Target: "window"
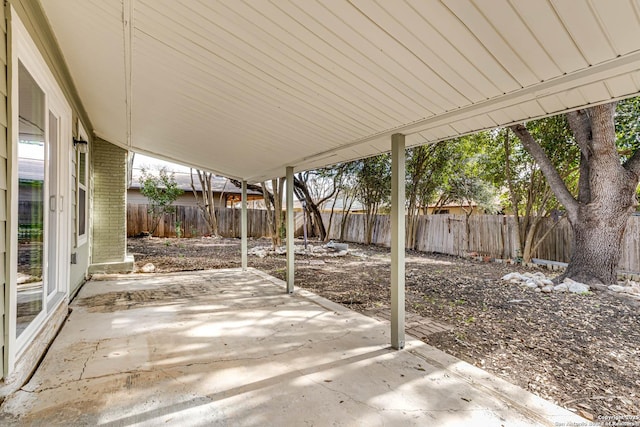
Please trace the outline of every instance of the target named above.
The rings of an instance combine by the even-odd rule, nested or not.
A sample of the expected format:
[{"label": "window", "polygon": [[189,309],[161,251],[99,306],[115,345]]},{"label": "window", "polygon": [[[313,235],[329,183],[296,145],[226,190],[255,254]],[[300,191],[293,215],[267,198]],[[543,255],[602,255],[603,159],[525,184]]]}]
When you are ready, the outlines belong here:
[{"label": "window", "polygon": [[[76,150],[76,193],[77,197],[76,206],[76,230],[78,241],[77,246],[84,245],[87,241],[87,205],[88,163],[88,146],[86,143],[83,150],[79,149]],[[79,139],[83,141],[88,141],[87,134],[79,123]]]}]

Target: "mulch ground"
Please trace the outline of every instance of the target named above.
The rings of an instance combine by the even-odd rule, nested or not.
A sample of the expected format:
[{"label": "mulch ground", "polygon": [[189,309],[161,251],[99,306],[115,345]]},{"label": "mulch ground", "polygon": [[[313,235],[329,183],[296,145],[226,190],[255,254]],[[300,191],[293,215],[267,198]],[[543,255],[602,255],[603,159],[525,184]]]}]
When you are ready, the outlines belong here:
[{"label": "mulch ground", "polygon": [[[410,251],[406,260],[406,311],[452,326],[450,330],[419,336],[424,342],[499,376],[535,394],[589,418],[627,416],[624,420],[640,423],[640,311],[636,302],[605,292],[582,295],[561,293],[543,294],[499,279],[507,273],[533,271],[519,266],[481,262],[448,256]],[[350,244],[349,254],[341,257],[296,255],[296,285],[360,312],[368,313],[383,310],[390,305],[390,256],[387,248]],[[135,256],[137,269],[152,262],[158,272],[240,267],[240,247],[238,239],[164,239],[147,237],[128,239],[129,252]],[[269,255],[263,258],[250,256],[249,265],[283,279],[285,270],[285,255]],[[249,247],[270,245],[269,239],[250,240]]]}]

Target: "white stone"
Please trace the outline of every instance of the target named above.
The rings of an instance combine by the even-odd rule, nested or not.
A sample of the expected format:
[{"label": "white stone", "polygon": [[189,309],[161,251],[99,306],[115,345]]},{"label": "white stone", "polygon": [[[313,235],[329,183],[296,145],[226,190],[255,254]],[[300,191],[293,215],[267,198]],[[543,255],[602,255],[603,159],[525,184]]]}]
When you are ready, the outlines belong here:
[{"label": "white stone", "polygon": [[548,285],[541,288],[541,292],[547,293],[551,293],[553,290],[553,286]]},{"label": "white stone", "polygon": [[508,281],[510,281],[514,279],[521,280],[521,275],[518,273],[515,272],[507,274],[501,278],[501,280]]},{"label": "white stone", "polygon": [[607,288],[610,290],[614,292],[622,292],[626,289],[625,288],[624,286],[615,285],[611,285]]},{"label": "white stone", "polygon": [[154,272],[156,268],[155,268],[154,264],[150,263],[146,263],[141,269],[141,272],[146,273],[150,273]]},{"label": "white stone", "polygon": [[568,290],[569,292],[578,294],[587,292],[591,289],[588,285],[573,281],[573,283],[568,284]]},{"label": "white stone", "polygon": [[623,292],[630,294],[633,294],[640,295],[640,287],[636,286],[632,286],[628,287],[625,287]]},{"label": "white stone", "polygon": [[545,278],[545,279],[540,280],[543,286],[549,286],[553,287],[554,285],[553,281],[549,279]]},{"label": "white stone", "polygon": [[543,274],[545,273],[539,272],[537,272],[532,275],[536,278],[542,279],[544,279],[547,277]]},{"label": "white stone", "polygon": [[534,289],[534,292],[541,292],[541,289],[537,287]]},{"label": "white stone", "polygon": [[527,281],[525,284],[527,288],[536,289],[538,289],[538,284],[533,281]]},{"label": "white stone", "polygon": [[22,273],[18,272],[17,275],[17,284],[21,284],[28,283],[32,278],[32,276]]},{"label": "white stone", "polygon": [[568,288],[568,285],[565,283],[561,283],[553,288],[554,291],[559,292],[567,292]]}]

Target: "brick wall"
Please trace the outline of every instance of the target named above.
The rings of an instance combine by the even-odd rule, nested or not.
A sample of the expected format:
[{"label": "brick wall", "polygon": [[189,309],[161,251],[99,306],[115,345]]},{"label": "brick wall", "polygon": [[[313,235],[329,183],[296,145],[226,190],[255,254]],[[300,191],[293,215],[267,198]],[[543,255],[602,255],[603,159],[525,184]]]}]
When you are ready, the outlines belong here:
[{"label": "brick wall", "polygon": [[126,252],[126,179],[127,151],[103,140],[96,138],[92,147],[91,159],[92,169],[92,184],[91,194],[93,201],[92,208],[93,237],[92,252],[92,263],[122,262],[125,258]]}]

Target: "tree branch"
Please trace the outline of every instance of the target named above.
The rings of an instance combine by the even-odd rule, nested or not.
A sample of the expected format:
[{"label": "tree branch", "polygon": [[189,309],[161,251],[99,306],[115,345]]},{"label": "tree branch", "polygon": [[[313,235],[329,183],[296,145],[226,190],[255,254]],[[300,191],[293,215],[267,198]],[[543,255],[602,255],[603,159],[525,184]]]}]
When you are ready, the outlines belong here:
[{"label": "tree branch", "polygon": [[592,132],[590,120],[586,110],[578,110],[567,113],[567,120],[576,140],[576,142],[582,154],[588,161],[592,154],[592,148],[591,144],[592,138]]},{"label": "tree branch", "polygon": [[517,124],[509,127],[519,138],[527,152],[535,159],[546,178],[552,190],[567,211],[571,223],[577,220],[578,212],[578,203],[571,194],[554,166],[540,145],[535,140],[523,124]]}]

